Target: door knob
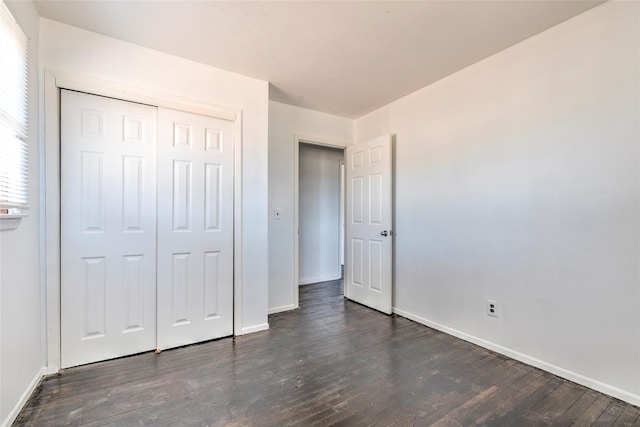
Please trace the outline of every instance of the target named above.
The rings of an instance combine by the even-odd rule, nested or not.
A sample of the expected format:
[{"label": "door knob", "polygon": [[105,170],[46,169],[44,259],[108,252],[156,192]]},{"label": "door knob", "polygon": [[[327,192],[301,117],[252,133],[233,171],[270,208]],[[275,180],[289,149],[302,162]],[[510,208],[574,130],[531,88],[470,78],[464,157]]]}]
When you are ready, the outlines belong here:
[{"label": "door knob", "polygon": [[386,230],[383,230],[380,234],[383,236],[388,236],[389,234],[390,233]]}]

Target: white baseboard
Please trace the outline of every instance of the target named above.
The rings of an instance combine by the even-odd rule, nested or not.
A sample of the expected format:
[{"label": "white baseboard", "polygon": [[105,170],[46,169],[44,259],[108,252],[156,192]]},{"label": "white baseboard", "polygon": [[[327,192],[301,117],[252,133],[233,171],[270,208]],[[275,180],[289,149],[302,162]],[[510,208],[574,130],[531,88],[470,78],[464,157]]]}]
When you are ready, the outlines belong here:
[{"label": "white baseboard", "polygon": [[282,312],[296,309],[297,307],[293,304],[289,304],[291,305],[286,305],[277,307],[269,308],[268,310],[268,314],[273,314]]},{"label": "white baseboard", "polygon": [[20,397],[13,409],[2,423],[0,427],[9,427],[15,420],[35,389],[37,387],[45,372],[45,368],[43,367],[38,370],[35,376],[30,383],[27,388]]},{"label": "white baseboard", "polygon": [[323,276],[299,280],[299,285],[304,285],[308,284],[324,282],[337,280],[341,279],[341,274],[334,274],[336,275]]},{"label": "white baseboard", "polygon": [[267,323],[262,323],[264,324],[252,325],[254,326],[243,327],[242,330],[241,335],[245,335],[248,334],[262,331],[270,329],[269,328],[269,324]]},{"label": "white baseboard", "polygon": [[640,406],[640,396],[588,377],[521,353],[516,351],[457,330],[429,320],[397,308],[392,308],[393,313],[469,342],[499,353],[566,379],[611,396],[637,406]]}]

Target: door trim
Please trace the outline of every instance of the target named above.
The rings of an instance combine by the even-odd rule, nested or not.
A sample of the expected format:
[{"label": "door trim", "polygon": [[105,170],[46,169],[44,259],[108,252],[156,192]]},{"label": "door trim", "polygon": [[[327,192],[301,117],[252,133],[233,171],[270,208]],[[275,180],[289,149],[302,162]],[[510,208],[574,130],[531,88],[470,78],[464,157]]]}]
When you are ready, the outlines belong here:
[{"label": "door trim", "polygon": [[293,190],[294,224],[293,232],[294,256],[292,285],[293,299],[293,309],[299,308],[299,245],[299,149],[301,143],[340,149],[344,150],[350,144],[340,141],[335,141],[312,136],[298,134],[294,134],[294,178],[293,176],[294,186]]},{"label": "door trim", "polygon": [[59,372],[61,364],[61,302],[60,297],[61,273],[60,268],[61,245],[60,215],[61,211],[60,198],[60,89],[69,89],[153,106],[173,109],[228,120],[234,122],[234,247],[233,251],[234,265],[234,304],[233,327],[234,335],[241,335],[247,332],[242,329],[242,299],[243,295],[242,254],[242,111],[174,96],[144,89],[87,78],[53,70],[44,70],[44,97],[43,101],[44,127],[40,148],[45,160],[40,166],[41,178],[40,184],[45,194],[40,203],[44,208],[40,220],[41,257],[44,261],[41,266],[41,287],[44,291],[43,304],[46,308],[46,313],[44,338],[46,338],[46,374]]}]

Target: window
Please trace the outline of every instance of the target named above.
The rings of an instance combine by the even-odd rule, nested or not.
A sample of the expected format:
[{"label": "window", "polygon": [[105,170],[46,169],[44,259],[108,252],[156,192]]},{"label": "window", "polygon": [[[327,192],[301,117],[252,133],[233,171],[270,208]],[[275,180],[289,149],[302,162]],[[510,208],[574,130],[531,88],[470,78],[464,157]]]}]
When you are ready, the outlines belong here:
[{"label": "window", "polygon": [[10,12],[4,2],[0,2],[0,222],[0,229],[13,228],[18,225],[10,227],[3,220],[18,220],[26,214],[28,198],[28,155],[27,134],[28,120],[27,113],[27,94],[28,72],[27,61],[28,41]]}]

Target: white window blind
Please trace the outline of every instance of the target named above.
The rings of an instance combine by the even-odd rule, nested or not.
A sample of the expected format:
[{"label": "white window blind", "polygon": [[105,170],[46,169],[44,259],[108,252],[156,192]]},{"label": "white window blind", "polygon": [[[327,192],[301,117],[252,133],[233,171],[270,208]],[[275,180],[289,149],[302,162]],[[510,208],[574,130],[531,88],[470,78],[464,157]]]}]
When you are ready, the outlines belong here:
[{"label": "white window blind", "polygon": [[19,214],[27,208],[28,194],[28,153],[27,138],[28,118],[27,107],[28,57],[28,40],[4,3],[0,1],[0,214]]}]

